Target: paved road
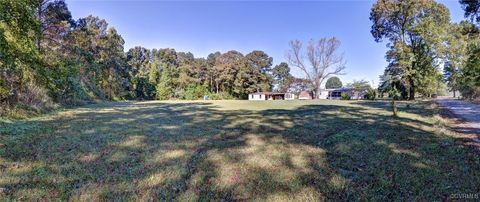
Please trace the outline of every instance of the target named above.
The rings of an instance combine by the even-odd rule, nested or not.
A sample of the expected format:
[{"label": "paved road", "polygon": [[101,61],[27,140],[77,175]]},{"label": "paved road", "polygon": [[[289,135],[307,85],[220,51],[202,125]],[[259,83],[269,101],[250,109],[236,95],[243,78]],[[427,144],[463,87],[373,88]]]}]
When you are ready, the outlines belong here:
[{"label": "paved road", "polygon": [[453,113],[464,121],[464,123],[460,124],[457,129],[464,132],[469,133],[475,133],[480,135],[480,105],[476,104],[469,103],[461,100],[449,98],[440,98],[436,100],[441,106],[447,108]]}]

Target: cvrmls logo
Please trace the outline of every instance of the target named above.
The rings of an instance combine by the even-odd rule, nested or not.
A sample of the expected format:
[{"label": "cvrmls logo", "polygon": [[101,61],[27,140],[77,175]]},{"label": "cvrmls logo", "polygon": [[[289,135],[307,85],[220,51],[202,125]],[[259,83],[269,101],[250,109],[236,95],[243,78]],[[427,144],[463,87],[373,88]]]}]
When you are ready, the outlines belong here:
[{"label": "cvrmls logo", "polygon": [[449,198],[454,199],[478,199],[480,198],[480,194],[478,193],[454,193],[456,194],[451,194]]}]

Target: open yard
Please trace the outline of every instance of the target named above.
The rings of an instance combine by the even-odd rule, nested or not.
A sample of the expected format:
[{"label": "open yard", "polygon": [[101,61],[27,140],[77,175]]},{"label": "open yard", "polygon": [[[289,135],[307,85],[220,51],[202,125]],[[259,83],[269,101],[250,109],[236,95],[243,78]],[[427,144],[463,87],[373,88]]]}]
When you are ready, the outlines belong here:
[{"label": "open yard", "polygon": [[470,146],[465,135],[451,132],[446,121],[437,115],[435,107],[427,103],[401,103],[399,118],[392,118],[388,101],[255,101],[165,102],[124,102],[97,104],[63,111],[38,118],[21,121],[2,121],[0,126],[0,199],[18,199],[23,200],[42,199],[79,200],[175,200],[179,201],[222,200],[315,201],[329,199],[351,200],[359,199],[382,200],[437,200],[457,198],[462,194],[480,194],[480,160],[477,150]]}]

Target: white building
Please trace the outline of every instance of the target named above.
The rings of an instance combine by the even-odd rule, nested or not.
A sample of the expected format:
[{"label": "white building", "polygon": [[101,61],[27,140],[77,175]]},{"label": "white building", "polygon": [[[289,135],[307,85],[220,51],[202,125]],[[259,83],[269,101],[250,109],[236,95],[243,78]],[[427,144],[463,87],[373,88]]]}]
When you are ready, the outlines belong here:
[{"label": "white building", "polygon": [[255,93],[252,93],[248,95],[248,100],[291,100],[295,99],[295,95],[290,93],[284,93],[266,92],[259,92]]}]

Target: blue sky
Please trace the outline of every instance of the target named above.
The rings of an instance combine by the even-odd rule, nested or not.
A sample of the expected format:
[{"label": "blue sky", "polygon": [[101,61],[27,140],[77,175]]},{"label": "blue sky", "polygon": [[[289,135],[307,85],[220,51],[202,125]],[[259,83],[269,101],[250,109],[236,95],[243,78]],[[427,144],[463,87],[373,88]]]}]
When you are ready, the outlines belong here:
[{"label": "blue sky", "polygon": [[[217,51],[224,52],[231,50],[237,50],[245,54],[253,50],[262,50],[274,58],[274,65],[285,61],[285,53],[288,49],[288,41],[298,39],[305,43],[310,39],[318,39],[322,37],[336,37],[342,42],[341,49],[347,62],[346,74],[340,77],[343,83],[364,79],[378,85],[378,76],[383,73],[386,63],[384,57],[386,49],[384,43],[375,43],[370,33],[369,13],[374,1],[303,1],[299,2],[277,1],[147,1],[123,0],[119,1],[93,0],[89,1],[81,0],[66,0],[73,17],[77,19],[91,14],[104,19],[112,26],[116,28],[125,40],[125,50],[135,46],[142,46],[150,49],[155,48],[174,48],[178,51],[192,52],[197,57],[205,57],[210,53]],[[452,21],[458,22],[463,19],[463,12],[457,0],[441,1],[450,9]],[[299,77],[304,76],[299,69],[292,68],[292,74]]]}]

